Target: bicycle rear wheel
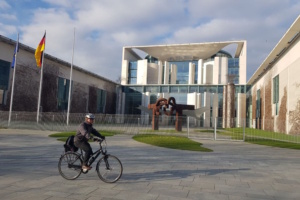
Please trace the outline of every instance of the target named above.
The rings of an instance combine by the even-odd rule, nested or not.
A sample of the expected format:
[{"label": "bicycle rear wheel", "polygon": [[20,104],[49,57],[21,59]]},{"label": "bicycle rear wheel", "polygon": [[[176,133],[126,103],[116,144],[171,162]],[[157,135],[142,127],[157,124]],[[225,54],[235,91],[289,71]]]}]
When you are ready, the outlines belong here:
[{"label": "bicycle rear wheel", "polygon": [[58,168],[59,172],[62,177],[68,180],[73,180],[79,177],[82,171],[82,160],[78,154],[72,152],[68,152],[61,156],[60,160],[59,158]]},{"label": "bicycle rear wheel", "polygon": [[108,183],[113,183],[119,180],[122,175],[123,169],[123,167],[120,160],[116,157],[111,155],[105,155],[99,160],[96,167],[97,173],[100,179],[105,182]]}]

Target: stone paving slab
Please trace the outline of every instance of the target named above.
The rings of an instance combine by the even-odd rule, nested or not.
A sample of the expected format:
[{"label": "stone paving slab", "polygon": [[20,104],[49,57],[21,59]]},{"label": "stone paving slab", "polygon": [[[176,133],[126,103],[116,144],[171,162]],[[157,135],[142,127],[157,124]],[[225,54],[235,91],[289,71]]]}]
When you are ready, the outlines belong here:
[{"label": "stone paving slab", "polygon": [[[291,200],[300,199],[300,151],[262,146],[240,142],[201,140],[193,139],[202,143],[204,147],[210,148],[214,152],[196,152],[176,150],[157,147],[133,141],[129,135],[119,135],[111,137],[107,137],[108,151],[119,158],[122,162],[124,168],[123,175],[117,183],[111,184],[104,183],[98,177],[94,167],[88,174],[82,174],[78,179],[71,181],[63,179],[59,174],[57,168],[58,160],[63,151],[63,143],[47,136],[53,132],[47,131],[8,129],[0,129],[0,200],[10,199],[53,200],[65,199],[112,200],[134,199],[149,200],[169,200],[223,199],[234,200],[241,199],[246,200],[263,199],[280,200],[284,199]],[[97,143],[92,143],[93,150],[97,149]]]}]

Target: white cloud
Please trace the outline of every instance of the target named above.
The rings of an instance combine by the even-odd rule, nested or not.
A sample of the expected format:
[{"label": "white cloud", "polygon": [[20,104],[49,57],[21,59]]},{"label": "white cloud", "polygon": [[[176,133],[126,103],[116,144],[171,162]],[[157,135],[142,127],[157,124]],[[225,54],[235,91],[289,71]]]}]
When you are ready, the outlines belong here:
[{"label": "white cloud", "polygon": [[17,21],[17,17],[15,15],[7,14],[0,14],[0,18],[4,19],[2,20],[16,21]]},{"label": "white cloud", "polygon": [[10,8],[10,6],[6,1],[2,0],[0,0],[0,9],[6,9]]},{"label": "white cloud", "polygon": [[43,0],[43,1],[48,3],[52,5],[60,6],[65,7],[72,7],[72,5],[76,5],[81,1],[71,0],[72,1],[68,0]]},{"label": "white cloud", "polygon": [[[79,0],[43,0],[41,4],[34,4],[36,1],[28,0],[26,5],[22,0],[19,6],[25,9],[14,10],[6,1],[0,0],[1,18],[0,17],[1,34],[8,37],[15,38],[14,34],[20,30],[20,42],[35,48],[46,30],[47,31],[46,52],[47,53],[71,63],[73,36],[74,26],[76,30],[76,36],[74,64],[115,81],[120,76],[121,67],[122,46],[128,46],[179,43],[190,43],[213,42],[235,40],[247,40],[248,50],[248,76],[252,74],[265,58],[282,36],[287,29],[299,14],[300,3],[287,0],[277,1],[268,0],[264,1],[257,0],[244,2],[232,0],[222,1],[212,0],[208,1],[198,0],[146,0],[142,1],[138,0],[104,0],[100,1],[96,0],[83,1]],[[13,19],[16,15],[18,20]]]},{"label": "white cloud", "polygon": [[16,28],[15,26],[3,24],[0,22],[0,27],[1,27],[0,31],[0,35],[5,35],[3,36],[9,35],[15,33],[17,29]]}]

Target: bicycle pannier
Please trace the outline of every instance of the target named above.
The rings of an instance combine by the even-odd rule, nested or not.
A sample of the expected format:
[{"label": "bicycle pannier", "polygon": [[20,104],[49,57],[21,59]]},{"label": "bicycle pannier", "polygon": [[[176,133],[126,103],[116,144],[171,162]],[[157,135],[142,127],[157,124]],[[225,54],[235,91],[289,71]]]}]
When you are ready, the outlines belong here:
[{"label": "bicycle pannier", "polygon": [[70,151],[73,152],[77,152],[78,150],[78,149],[74,144],[74,136],[72,135],[73,136],[69,136],[66,141],[64,145],[65,151],[66,152]]}]

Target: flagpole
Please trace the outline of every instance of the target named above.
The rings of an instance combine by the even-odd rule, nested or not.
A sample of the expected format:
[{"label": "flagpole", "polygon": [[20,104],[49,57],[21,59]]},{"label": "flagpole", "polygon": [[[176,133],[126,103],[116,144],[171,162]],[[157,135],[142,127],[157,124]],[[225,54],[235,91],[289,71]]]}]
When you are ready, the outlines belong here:
[{"label": "flagpole", "polygon": [[10,106],[9,115],[8,126],[10,126],[11,118],[12,108],[13,102],[14,88],[15,78],[16,66],[17,56],[19,41],[19,32],[18,34],[17,41],[15,49],[15,52],[13,60],[14,60],[14,68],[13,75],[12,88],[10,102]]},{"label": "flagpole", "polygon": [[67,125],[69,125],[69,116],[70,112],[71,98],[72,82],[73,64],[74,54],[75,38],[75,26],[74,28],[74,32],[73,47],[72,55],[71,68],[70,75],[69,90],[68,103],[67,118]]},{"label": "flagpole", "polygon": [[[37,123],[39,123],[39,118],[40,108],[41,94],[42,88],[43,72],[44,57],[45,53],[45,48],[44,48],[42,57],[41,72],[40,80],[39,91],[38,103],[37,112]],[[45,40],[44,44],[45,43],[44,45],[46,46],[46,30],[45,33]]]}]

